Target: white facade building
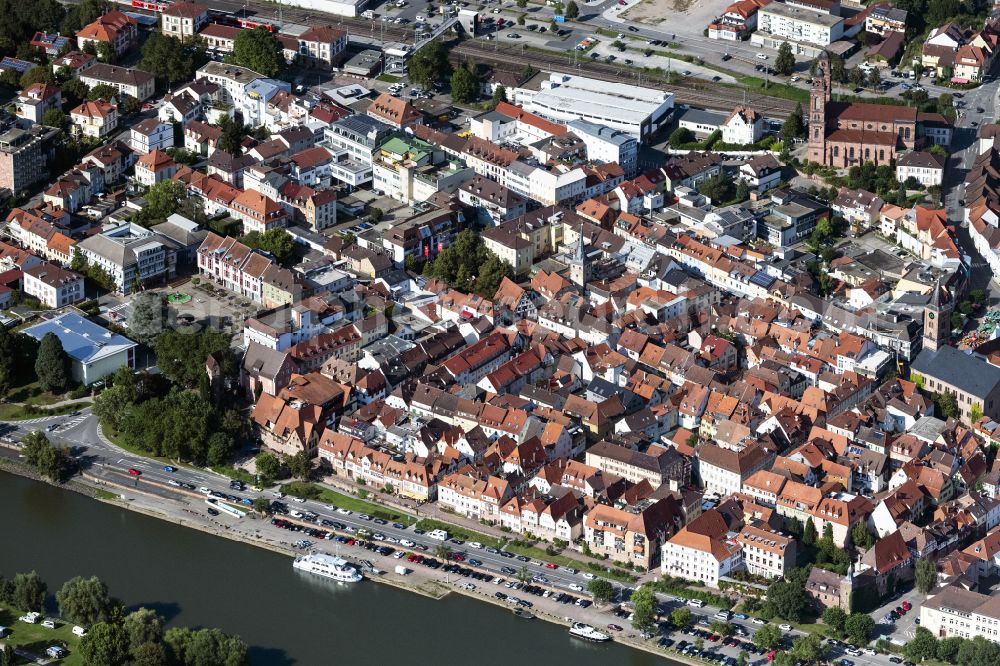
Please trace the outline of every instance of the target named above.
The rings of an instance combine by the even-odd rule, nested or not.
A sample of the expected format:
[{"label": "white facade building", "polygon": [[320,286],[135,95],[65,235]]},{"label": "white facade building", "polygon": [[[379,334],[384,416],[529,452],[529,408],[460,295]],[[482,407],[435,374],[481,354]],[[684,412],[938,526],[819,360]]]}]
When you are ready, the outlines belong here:
[{"label": "white facade building", "polygon": [[23,288],[25,293],[36,298],[47,307],[55,309],[84,300],[84,278],[77,273],[63,269],[53,264],[47,263],[41,263],[23,271]]},{"label": "white facade building", "polygon": [[569,123],[567,127],[584,142],[587,150],[587,158],[593,162],[604,163],[613,162],[619,164],[625,173],[625,178],[631,178],[637,171],[638,142],[635,137],[625,132],[594,123],[582,120],[576,120]]},{"label": "white facade building", "polygon": [[71,362],[71,373],[74,379],[82,384],[89,385],[114,372],[122,366],[134,368],[136,343],[122,336],[109,331],[74,312],[67,312],[48,320],[44,320],[22,331],[39,341],[50,331],[59,338]]},{"label": "white facade building", "polygon": [[758,32],[753,35],[753,44],[761,43],[767,46],[773,46],[765,40],[769,37],[796,43],[806,43],[819,46],[826,46],[840,39],[844,33],[844,20],[838,16],[810,9],[790,5],[780,2],[773,2],[758,10]]},{"label": "white facade building", "polygon": [[566,74],[552,73],[548,80],[542,82],[542,88],[537,91],[519,88],[514,91],[515,100],[526,110],[558,123],[566,123],[581,119],[627,133],[644,142],[668,122],[674,107],[674,97],[672,93],[631,85],[602,81]]},{"label": "white facade building", "polygon": [[717,588],[721,577],[729,575],[733,571],[743,567],[743,557],[742,548],[735,535],[729,532],[724,519],[718,512],[713,509],[698,516],[663,545],[661,561],[662,574],[700,582],[709,587]]}]

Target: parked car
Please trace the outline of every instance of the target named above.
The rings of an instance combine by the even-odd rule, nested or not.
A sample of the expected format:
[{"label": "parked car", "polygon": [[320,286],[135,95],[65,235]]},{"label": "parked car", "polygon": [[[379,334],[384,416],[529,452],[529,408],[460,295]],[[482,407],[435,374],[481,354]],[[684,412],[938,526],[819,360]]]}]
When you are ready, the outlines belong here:
[{"label": "parked car", "polygon": [[64,658],[67,654],[66,649],[61,646],[54,645],[46,648],[46,655],[51,658],[55,659],[59,659]]}]

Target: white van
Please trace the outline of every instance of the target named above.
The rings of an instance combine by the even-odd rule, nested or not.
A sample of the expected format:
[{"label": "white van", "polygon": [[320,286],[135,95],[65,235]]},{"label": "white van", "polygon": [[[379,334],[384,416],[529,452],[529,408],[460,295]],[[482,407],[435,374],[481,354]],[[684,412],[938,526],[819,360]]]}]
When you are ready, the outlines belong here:
[{"label": "white van", "polygon": [[87,634],[87,630],[81,626],[77,625],[72,628],[72,633],[78,637],[82,637]]},{"label": "white van", "polygon": [[449,538],[449,534],[444,530],[436,529],[432,531],[427,533],[428,537],[436,540],[445,541]]},{"label": "white van", "polygon": [[690,599],[687,601],[687,605],[699,608],[703,608],[706,603],[699,599]]},{"label": "white van", "polygon": [[726,610],[721,610],[714,614],[714,618],[726,621],[730,620],[731,615],[730,611]]}]

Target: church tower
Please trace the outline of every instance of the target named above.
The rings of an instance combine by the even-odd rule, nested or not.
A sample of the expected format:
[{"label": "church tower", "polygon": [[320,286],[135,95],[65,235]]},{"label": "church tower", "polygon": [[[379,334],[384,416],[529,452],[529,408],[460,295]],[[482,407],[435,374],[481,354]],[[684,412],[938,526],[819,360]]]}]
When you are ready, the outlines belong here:
[{"label": "church tower", "polygon": [[818,58],[817,68],[812,83],[808,115],[808,160],[820,164],[826,164],[826,106],[831,96],[831,87],[830,66],[828,56],[824,50]]},{"label": "church tower", "polygon": [[582,290],[591,277],[591,267],[590,262],[584,247],[584,239],[581,229],[575,249],[570,261],[570,281]]},{"label": "church tower", "polygon": [[935,283],[934,289],[924,310],[923,325],[923,347],[933,351],[944,345],[951,328],[951,317],[953,310],[953,303],[947,290],[942,288],[938,279]]}]

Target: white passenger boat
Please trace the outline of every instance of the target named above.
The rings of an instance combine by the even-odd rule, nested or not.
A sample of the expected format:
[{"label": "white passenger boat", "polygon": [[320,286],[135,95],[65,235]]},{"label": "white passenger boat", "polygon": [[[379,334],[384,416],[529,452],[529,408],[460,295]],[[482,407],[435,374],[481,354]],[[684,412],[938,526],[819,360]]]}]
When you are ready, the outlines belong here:
[{"label": "white passenger boat", "polygon": [[293,564],[294,568],[340,582],[349,583],[355,583],[362,580],[361,574],[349,563],[345,559],[322,553],[314,553],[297,557]]},{"label": "white passenger boat", "polygon": [[571,625],[569,632],[571,636],[594,642],[605,642],[611,640],[612,637],[597,630],[593,627],[584,623],[576,622]]}]

